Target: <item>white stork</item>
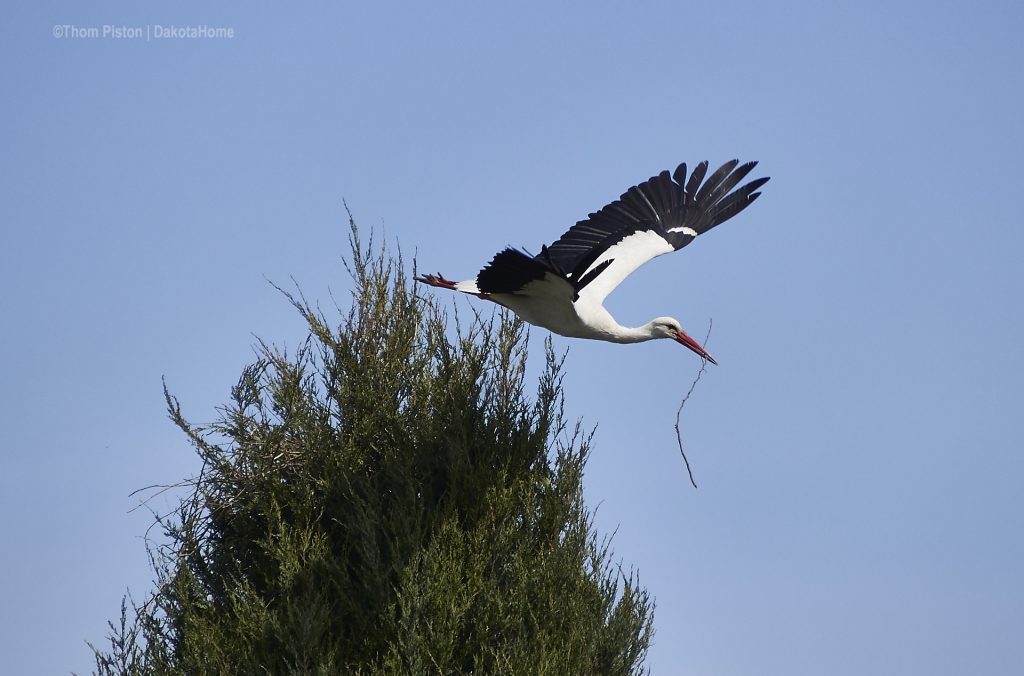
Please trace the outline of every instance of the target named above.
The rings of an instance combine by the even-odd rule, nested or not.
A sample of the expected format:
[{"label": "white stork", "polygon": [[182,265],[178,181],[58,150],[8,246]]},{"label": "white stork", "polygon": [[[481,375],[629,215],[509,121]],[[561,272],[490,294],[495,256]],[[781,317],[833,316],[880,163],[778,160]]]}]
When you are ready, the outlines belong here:
[{"label": "white stork", "polygon": [[670,337],[712,363],[717,363],[672,317],[659,317],[636,329],[620,325],[603,306],[604,299],[633,271],[657,256],[683,248],[700,235],[742,211],[761,194],[755,191],[769,180],[766,176],[732,190],[756,165],[756,161],[741,165],[733,159],[706,178],[708,162],[699,163],[687,179],[687,166],[681,163],[671,176],[667,170],[628,190],[617,200],[573,226],[550,246],[544,246],[536,257],[510,247],[498,253],[474,280],[454,282],[439,274],[416,276],[416,280],[430,285],[471,294],[507,307],[527,322],[565,336],[628,344]]}]

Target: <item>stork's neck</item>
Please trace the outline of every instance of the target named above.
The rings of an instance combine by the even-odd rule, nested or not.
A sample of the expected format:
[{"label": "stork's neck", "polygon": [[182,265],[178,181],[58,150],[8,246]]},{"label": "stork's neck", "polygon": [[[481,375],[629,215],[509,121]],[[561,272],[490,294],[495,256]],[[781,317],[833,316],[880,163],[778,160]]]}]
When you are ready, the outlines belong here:
[{"label": "stork's neck", "polygon": [[648,341],[662,336],[656,333],[651,322],[639,327],[628,327],[620,325],[602,306],[582,306],[577,303],[577,307],[585,329],[578,336],[624,344]]},{"label": "stork's neck", "polygon": [[608,340],[613,342],[626,344],[643,342],[658,338],[665,337],[654,332],[652,322],[639,327],[624,327],[616,323],[613,330],[609,334]]}]

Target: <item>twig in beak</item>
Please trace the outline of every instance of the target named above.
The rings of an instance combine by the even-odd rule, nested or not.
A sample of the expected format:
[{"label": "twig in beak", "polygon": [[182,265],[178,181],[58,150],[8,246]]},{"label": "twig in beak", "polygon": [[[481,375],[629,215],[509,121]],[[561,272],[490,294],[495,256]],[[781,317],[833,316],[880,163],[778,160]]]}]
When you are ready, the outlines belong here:
[{"label": "twig in beak", "polygon": [[[683,399],[677,411],[675,427],[679,449],[684,460],[690,481],[694,488],[698,488],[689,462],[684,450],[680,427],[680,419],[683,408],[692,394],[706,369],[707,359],[702,356],[700,370]],[[713,324],[713,320],[709,318],[709,327],[704,342],[704,346],[706,346]]]}]

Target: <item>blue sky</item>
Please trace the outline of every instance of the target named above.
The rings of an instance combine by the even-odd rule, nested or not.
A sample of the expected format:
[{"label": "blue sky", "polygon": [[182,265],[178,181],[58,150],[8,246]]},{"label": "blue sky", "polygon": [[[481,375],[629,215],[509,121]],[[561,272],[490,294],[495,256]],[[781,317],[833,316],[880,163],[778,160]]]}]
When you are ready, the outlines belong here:
[{"label": "blue sky", "polygon": [[[536,249],[631,185],[682,161],[756,159],[771,181],[755,206],[680,253],[660,258],[631,277],[607,302],[624,325],[672,314],[696,337],[714,320],[709,349],[716,359],[684,411],[684,435],[701,489],[690,489],[672,430],[676,408],[700,365],[693,354],[668,341],[629,346],[556,340],[567,349],[567,412],[598,428],[585,491],[624,566],[636,568],[657,601],[652,673],[705,675],[1016,674],[1024,672],[1024,500],[1021,496],[1024,350],[1024,229],[1016,199],[1024,137],[1019,3],[640,3],[478,4],[207,3],[9,2],[0,23],[3,245],[0,249],[3,449],[0,649],[10,674],[89,672],[87,640],[100,642],[126,588],[142,596],[151,582],[142,537],[150,518],[132,508],[131,490],[188,476],[198,467],[185,441],[164,416],[161,376],[196,421],[210,420],[254,350],[255,337],[293,346],[303,336],[302,322],[267,281],[298,280],[310,298],[345,297],[343,198],[363,228],[381,230],[428,269],[465,279],[506,244]],[[232,39],[55,38],[55,31],[102,26],[226,26]]]}]

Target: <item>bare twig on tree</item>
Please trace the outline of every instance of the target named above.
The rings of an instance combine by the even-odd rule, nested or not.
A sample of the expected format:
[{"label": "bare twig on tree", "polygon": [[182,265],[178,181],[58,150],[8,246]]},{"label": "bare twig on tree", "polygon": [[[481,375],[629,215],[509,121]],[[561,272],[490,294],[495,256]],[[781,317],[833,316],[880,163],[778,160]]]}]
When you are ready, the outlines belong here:
[{"label": "bare twig on tree", "polygon": [[[700,370],[683,399],[677,411],[675,427],[679,449],[684,461],[689,477],[691,483],[695,489],[698,487],[696,482],[689,462],[684,450],[680,427],[680,419],[683,408],[694,391],[706,368],[707,360],[702,357]],[[713,319],[709,319],[709,327],[703,344],[706,347],[713,323]]]}]

